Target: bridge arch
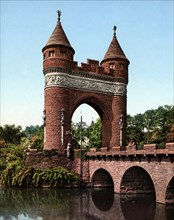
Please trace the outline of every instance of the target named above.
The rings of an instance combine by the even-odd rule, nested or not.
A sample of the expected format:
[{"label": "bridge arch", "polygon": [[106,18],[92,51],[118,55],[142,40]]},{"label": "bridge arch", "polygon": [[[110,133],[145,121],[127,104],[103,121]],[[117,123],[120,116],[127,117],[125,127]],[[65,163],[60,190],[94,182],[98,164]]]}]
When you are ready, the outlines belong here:
[{"label": "bridge arch", "polygon": [[126,170],[121,179],[120,188],[120,193],[154,193],[155,195],[155,189],[153,181],[149,173],[143,168],[139,166],[132,166]]},{"label": "bridge arch", "polygon": [[174,175],[169,182],[166,189],[165,203],[168,204],[174,204]]},{"label": "bridge arch", "polygon": [[[102,168],[106,170],[111,175],[114,185],[114,192],[117,193],[147,193],[153,193],[155,197],[157,203],[169,203],[174,204],[171,198],[173,197],[174,193],[174,182],[173,167],[173,163],[168,163],[165,161],[153,161],[149,162],[145,157],[142,161],[133,160],[135,161],[128,160],[130,159],[124,156],[121,158],[119,157],[115,158],[111,158],[111,156],[103,156],[97,155],[89,158],[89,179],[91,183],[93,175],[98,169]],[[126,179],[129,179],[130,185],[126,184]],[[136,185],[135,179],[138,180],[139,186]],[[141,177],[139,181],[139,176]]]},{"label": "bridge arch", "polygon": [[92,185],[95,187],[101,187],[99,188],[108,187],[114,187],[114,184],[113,179],[111,175],[106,169],[100,168],[96,170],[93,174],[91,180]]}]

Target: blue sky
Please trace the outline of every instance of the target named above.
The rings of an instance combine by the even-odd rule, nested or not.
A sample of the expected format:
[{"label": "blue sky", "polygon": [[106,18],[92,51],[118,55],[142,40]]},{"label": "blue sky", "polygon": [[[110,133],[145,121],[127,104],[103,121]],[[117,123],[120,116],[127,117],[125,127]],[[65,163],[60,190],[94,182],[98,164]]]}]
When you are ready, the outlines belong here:
[{"label": "blue sky", "polygon": [[[76,53],[74,59],[79,63],[86,62],[87,58],[95,59],[101,61],[105,54],[112,39],[113,33],[113,26],[117,25],[117,37],[120,44],[127,57],[130,61],[129,70],[128,98],[127,109],[128,114],[134,115],[138,113],[144,113],[145,110],[157,108],[166,104],[170,105],[174,104],[174,98],[173,94],[174,90],[173,75],[174,69],[173,65],[174,55],[174,31],[173,27],[174,13],[174,1],[160,1],[99,1],[30,1],[1,0],[1,95],[0,121],[1,125],[8,124],[22,125],[23,127],[30,125],[42,124],[42,112],[44,108],[44,79],[42,71],[42,55],[41,51],[51,34],[57,22],[57,10],[62,10],[62,15],[61,19],[64,30],[70,42]],[[78,109],[72,120],[79,121],[81,111],[85,122],[89,122],[97,116],[85,106]]]}]

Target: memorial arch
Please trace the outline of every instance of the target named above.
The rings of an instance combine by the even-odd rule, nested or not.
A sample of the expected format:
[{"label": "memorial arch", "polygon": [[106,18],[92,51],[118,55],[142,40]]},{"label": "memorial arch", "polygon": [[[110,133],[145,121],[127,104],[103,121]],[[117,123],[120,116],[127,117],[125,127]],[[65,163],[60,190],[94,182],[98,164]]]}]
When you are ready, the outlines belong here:
[{"label": "memorial arch", "polygon": [[82,63],[80,67],[73,59],[75,52],[70,43],[63,29],[60,19],[60,12],[58,15],[58,21],[56,26],[48,41],[42,50],[43,54],[43,71],[45,79],[44,99],[45,101],[44,115],[45,137],[44,149],[48,150],[55,149],[63,152],[67,145],[71,140],[71,120],[73,113],[78,106],[83,103],[86,103],[93,107],[98,113],[102,120],[102,147],[105,147],[109,150],[116,146],[124,149],[126,142],[126,126],[127,96],[128,68],[129,62],[119,44],[116,35],[116,26],[114,29],[114,33],[113,38],[105,55],[102,61],[100,62],[96,60],[88,59],[86,63]]}]

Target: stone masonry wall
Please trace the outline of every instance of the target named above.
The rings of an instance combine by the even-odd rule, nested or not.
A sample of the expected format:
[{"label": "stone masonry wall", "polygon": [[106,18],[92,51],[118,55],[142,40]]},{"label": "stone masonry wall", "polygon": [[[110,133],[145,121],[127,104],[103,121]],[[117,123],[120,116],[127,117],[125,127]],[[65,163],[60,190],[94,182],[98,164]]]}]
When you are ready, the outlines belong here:
[{"label": "stone masonry wall", "polygon": [[[129,192],[154,192],[156,196],[156,201],[160,203],[174,203],[173,199],[174,197],[174,143],[166,143],[166,149],[154,149],[153,145],[145,146],[146,150],[133,150],[133,149],[125,151],[112,151],[114,150],[97,152],[93,148],[93,151],[86,154],[86,159],[82,163],[82,177],[84,182],[88,183],[89,187],[91,182],[92,184],[94,173],[98,172],[98,179],[100,176],[99,169],[104,169],[111,176],[114,186],[114,190],[116,193]],[[81,162],[79,157],[77,156],[78,150],[75,151],[74,155],[75,155],[74,159],[68,159],[66,156],[66,152],[62,153],[51,151],[46,152],[48,153],[41,152],[37,152],[37,150],[32,149],[26,153],[25,165],[34,167],[38,169],[44,169],[59,166],[63,166],[72,171],[81,174],[80,167]]]}]

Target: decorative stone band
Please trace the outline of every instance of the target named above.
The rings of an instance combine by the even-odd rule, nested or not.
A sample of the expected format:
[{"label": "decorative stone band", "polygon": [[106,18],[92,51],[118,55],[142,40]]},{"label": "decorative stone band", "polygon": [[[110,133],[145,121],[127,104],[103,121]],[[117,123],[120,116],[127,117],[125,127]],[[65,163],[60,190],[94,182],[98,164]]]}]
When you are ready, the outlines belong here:
[{"label": "decorative stone band", "polygon": [[95,92],[104,93],[115,95],[119,95],[126,96],[127,91],[126,86],[126,84],[118,82],[102,81],[104,80],[92,79],[83,77],[79,77],[71,75],[68,75],[64,73],[60,72],[53,72],[45,75],[45,88],[51,87],[55,86],[68,88],[80,90]]},{"label": "decorative stone band", "polygon": [[127,85],[128,81],[127,79],[119,77],[115,77],[107,75],[97,74],[81,71],[75,71],[67,68],[61,67],[51,67],[53,68],[44,69],[43,71],[44,75],[46,75],[50,73],[66,73],[66,74],[75,76],[80,77],[84,77],[88,78],[101,80],[113,82],[120,82]]}]

